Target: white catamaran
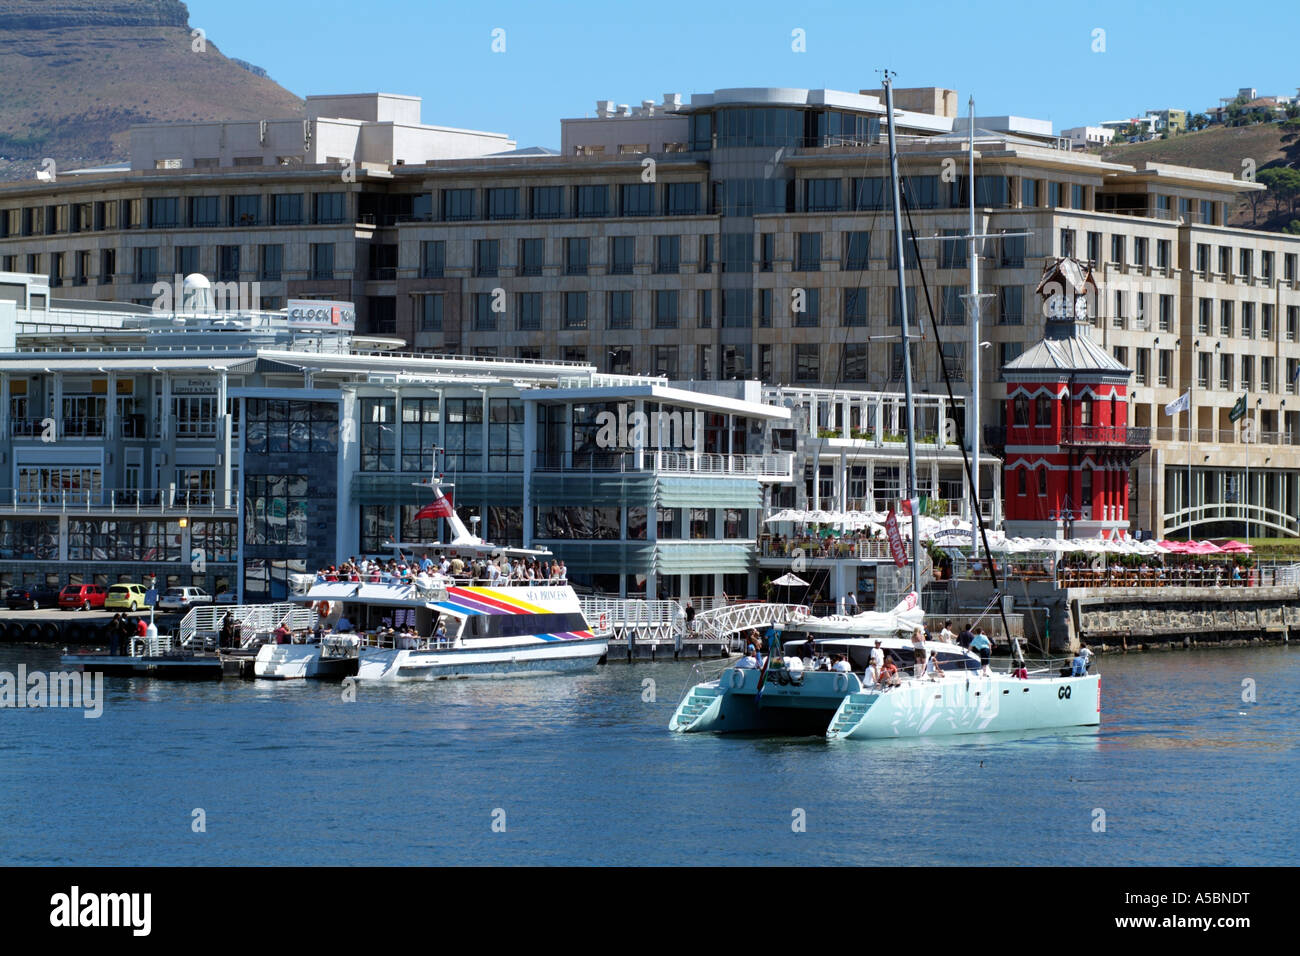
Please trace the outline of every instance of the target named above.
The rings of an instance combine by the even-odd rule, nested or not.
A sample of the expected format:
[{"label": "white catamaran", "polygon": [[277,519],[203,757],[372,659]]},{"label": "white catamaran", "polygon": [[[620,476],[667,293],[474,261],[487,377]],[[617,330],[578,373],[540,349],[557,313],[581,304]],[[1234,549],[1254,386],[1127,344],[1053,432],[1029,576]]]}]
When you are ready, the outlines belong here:
[{"label": "white catamaran", "polygon": [[[1026,671],[1017,640],[1011,639],[1019,674],[991,673],[977,655],[957,644],[929,641],[914,645],[910,638],[925,619],[918,597],[921,585],[919,511],[916,494],[916,460],[908,311],[905,295],[900,304],[912,526],[913,592],[892,611],[796,621],[783,641],[774,635],[767,659],[747,657],[714,680],[692,686],[677,708],[668,727],[674,732],[784,732],[824,734],[830,739],[906,737],[1099,725],[1100,719],[1100,676]],[[887,113],[898,289],[907,287],[891,77],[883,76]],[[883,679],[866,670],[876,644],[893,668]],[[827,652],[846,657],[839,670],[815,668]],[[935,666],[924,674],[914,674],[921,645]],[[977,501],[972,513],[983,531]],[[973,206],[970,241],[975,239]]]},{"label": "white catamaran", "polygon": [[344,573],[322,572],[301,582],[291,600],[314,605],[327,631],[319,645],[267,645],[266,670],[278,665],[280,657],[310,655],[313,647],[328,647],[335,636],[348,636],[356,642],[356,678],[369,681],[425,681],[458,678],[561,674],[593,668],[607,656],[609,630],[591,627],[571,586],[564,580],[513,580],[507,570],[510,559],[551,558],[550,552],[495,546],[470,533],[454,510],[435,469],[430,481],[416,485],[433,493],[433,500],[423,511],[446,520],[452,539],[444,544],[394,545],[395,550],[465,559],[484,559],[495,566],[490,579],[426,569],[395,574],[377,570]]}]

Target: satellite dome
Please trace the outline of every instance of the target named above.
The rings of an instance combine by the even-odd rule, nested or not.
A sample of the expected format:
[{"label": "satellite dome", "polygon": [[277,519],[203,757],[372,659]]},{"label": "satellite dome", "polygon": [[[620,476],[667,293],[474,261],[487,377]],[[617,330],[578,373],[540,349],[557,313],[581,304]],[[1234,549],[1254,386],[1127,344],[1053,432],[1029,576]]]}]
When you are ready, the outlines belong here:
[{"label": "satellite dome", "polygon": [[199,273],[193,273],[185,277],[183,281],[182,298],[182,311],[191,313],[208,312],[213,311],[213,297],[209,280],[203,275]]}]

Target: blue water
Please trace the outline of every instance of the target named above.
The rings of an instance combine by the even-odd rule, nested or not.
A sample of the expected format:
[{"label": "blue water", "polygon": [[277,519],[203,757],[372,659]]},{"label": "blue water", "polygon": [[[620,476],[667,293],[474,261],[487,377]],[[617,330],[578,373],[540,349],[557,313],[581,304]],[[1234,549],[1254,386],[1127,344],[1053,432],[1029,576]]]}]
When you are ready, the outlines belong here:
[{"label": "blue water", "polygon": [[[108,680],[103,717],[93,721],[72,710],[0,710],[0,863],[9,864],[808,864],[1295,864],[1299,839],[1287,820],[1300,765],[1300,651],[1272,648],[1101,657],[1103,720],[1100,730],[867,742],[670,735],[665,726],[692,673],[688,663],[617,664],[577,677],[388,688],[361,686],[355,702],[344,702],[339,684],[230,681],[196,684],[130,679]],[[0,670],[59,668],[54,650],[0,646]],[[1242,679],[1255,681],[1257,702],[1242,702]],[[195,809],[202,809],[207,832],[192,831]],[[654,680],[655,701],[644,701],[646,679]],[[793,830],[797,810],[803,810],[805,832]]]}]

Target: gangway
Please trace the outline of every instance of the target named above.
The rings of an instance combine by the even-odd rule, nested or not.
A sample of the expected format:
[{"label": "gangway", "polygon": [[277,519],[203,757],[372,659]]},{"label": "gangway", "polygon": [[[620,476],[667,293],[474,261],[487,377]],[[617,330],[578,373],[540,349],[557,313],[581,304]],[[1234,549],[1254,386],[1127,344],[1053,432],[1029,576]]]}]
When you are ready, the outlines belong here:
[{"label": "gangway", "polygon": [[227,614],[232,614],[239,630],[239,647],[246,648],[266,640],[281,624],[294,631],[315,629],[319,616],[313,608],[299,604],[281,603],[249,605],[201,605],[191,608],[182,620],[176,631],[176,641],[179,646],[194,650],[216,649],[222,624]]},{"label": "gangway", "polygon": [[751,629],[762,631],[776,624],[786,624],[807,616],[810,611],[806,606],[752,602],[727,604],[719,600],[692,601],[706,607],[696,613],[688,628],[686,609],[679,601],[583,597],[581,601],[584,613],[593,628],[610,633],[610,653],[615,657],[658,659],[662,655],[725,656],[739,645],[739,635]]}]

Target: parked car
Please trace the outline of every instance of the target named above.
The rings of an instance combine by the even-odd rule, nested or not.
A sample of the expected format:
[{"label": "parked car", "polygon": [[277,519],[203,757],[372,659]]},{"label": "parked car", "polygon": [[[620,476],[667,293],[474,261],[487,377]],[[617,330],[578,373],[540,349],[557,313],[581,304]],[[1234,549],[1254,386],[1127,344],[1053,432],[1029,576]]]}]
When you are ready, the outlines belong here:
[{"label": "parked car", "polygon": [[233,605],[237,603],[237,596],[234,591],[228,590],[217,593],[213,603],[223,605]]},{"label": "parked car", "polygon": [[104,610],[127,610],[131,611],[143,609],[150,607],[147,598],[147,590],[142,584],[136,584],[125,583],[112,585],[109,589],[104,605]]},{"label": "parked car", "polygon": [[212,597],[203,588],[178,586],[169,588],[160,598],[157,605],[159,609],[176,610],[185,610],[195,605],[209,604],[213,603]]},{"label": "parked car", "polygon": [[58,604],[60,608],[89,610],[93,608],[103,608],[107,597],[108,588],[104,585],[82,584],[69,584],[59,593]]},{"label": "parked car", "polygon": [[57,585],[36,584],[11,587],[6,594],[6,603],[9,609],[29,609],[36,610],[42,607],[53,608],[58,606],[60,593]]}]

